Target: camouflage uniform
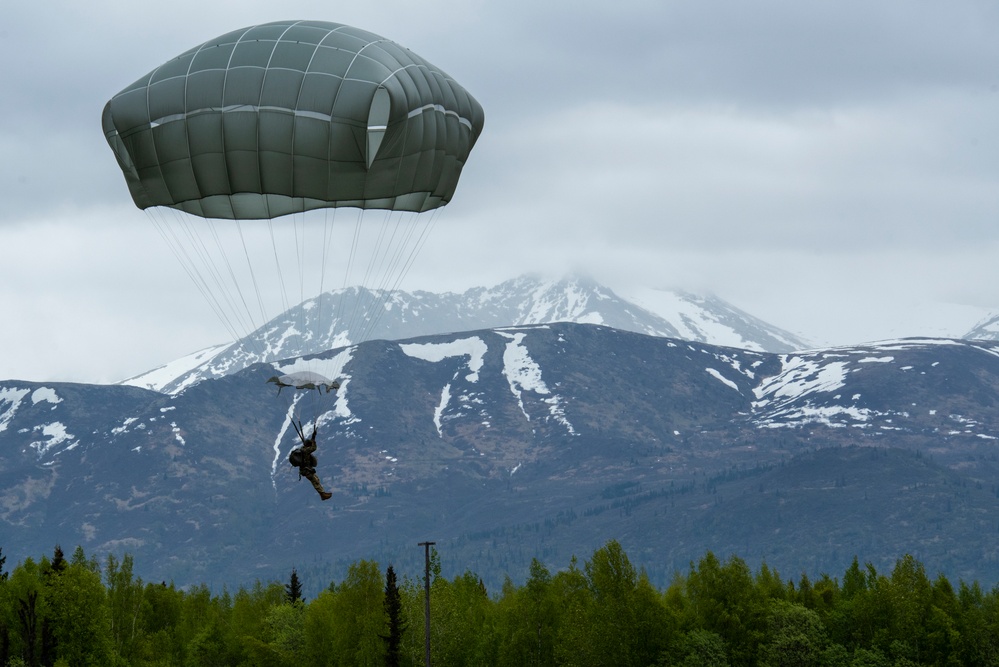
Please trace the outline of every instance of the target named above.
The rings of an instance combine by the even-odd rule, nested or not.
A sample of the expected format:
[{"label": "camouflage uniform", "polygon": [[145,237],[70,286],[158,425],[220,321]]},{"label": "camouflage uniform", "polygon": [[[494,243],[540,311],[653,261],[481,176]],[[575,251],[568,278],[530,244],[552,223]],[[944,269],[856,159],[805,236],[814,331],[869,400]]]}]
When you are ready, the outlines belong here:
[{"label": "camouflage uniform", "polygon": [[299,466],[299,473],[300,477],[304,477],[310,481],[318,493],[322,496],[325,492],[321,482],[316,472],[317,460],[313,453],[318,449],[314,438],[310,438],[303,446],[298,448],[302,453],[303,465]]},{"label": "camouflage uniform", "polygon": [[302,446],[293,451],[300,452],[300,459],[301,463],[298,467],[300,477],[304,477],[310,481],[323,500],[327,500],[332,495],[325,491],[315,469],[318,462],[314,454],[317,448],[316,437],[318,431],[314,428],[312,435],[308,438],[304,438],[304,434],[300,427],[295,426],[303,442]]}]

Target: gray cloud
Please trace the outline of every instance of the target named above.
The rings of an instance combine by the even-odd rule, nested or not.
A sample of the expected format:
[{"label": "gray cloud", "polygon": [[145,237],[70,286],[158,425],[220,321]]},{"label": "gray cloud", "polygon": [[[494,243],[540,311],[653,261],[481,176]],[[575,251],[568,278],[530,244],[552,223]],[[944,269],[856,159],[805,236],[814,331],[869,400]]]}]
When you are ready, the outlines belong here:
[{"label": "gray cloud", "polygon": [[[118,379],[215,341],[221,331],[131,201],[99,126],[106,99],[163,61],[226,30],[291,16],[339,21],[378,32],[420,53],[461,81],[486,108],[486,128],[449,206],[411,274],[410,286],[458,289],[535,269],[587,269],[608,282],[711,289],[749,311],[816,340],[845,343],[884,335],[927,300],[984,309],[999,308],[994,252],[999,245],[999,44],[999,6],[989,0],[796,3],[792,0],[676,2],[629,0],[605,5],[568,2],[393,2],[335,8],[320,2],[179,2],[137,7],[108,2],[79,5],[64,0],[46,6],[12,2],[0,9],[0,156],[0,307],[23,325],[0,335],[3,349],[33,349],[20,367],[0,365],[0,376]],[[100,324],[143,331],[143,346],[109,346]]]}]

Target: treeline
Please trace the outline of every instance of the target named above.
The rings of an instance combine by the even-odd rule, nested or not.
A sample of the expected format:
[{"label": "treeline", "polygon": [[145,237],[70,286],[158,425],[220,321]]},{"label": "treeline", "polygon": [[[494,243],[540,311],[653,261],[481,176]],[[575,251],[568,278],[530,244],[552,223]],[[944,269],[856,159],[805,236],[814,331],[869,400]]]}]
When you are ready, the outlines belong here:
[{"label": "treeline", "polygon": [[[976,583],[953,586],[943,574],[931,580],[918,560],[904,555],[887,574],[855,560],[842,577],[786,579],[764,564],[755,573],[736,555],[722,561],[710,552],[660,591],[631,564],[621,546],[612,540],[580,566],[574,557],[566,569],[553,573],[535,559],[523,586],[507,581],[500,591],[489,592],[470,571],[451,580],[441,576],[438,555],[432,555],[431,612],[432,661],[435,666],[465,665],[684,666],[906,666],[999,665],[999,587],[985,591]],[[211,666],[258,667],[422,665],[424,661],[424,578],[397,580],[394,572],[368,560],[353,563],[342,581],[332,583],[313,599],[303,599],[297,572],[291,572],[287,583],[263,583],[214,593],[203,585],[185,591],[166,583],[146,583],[134,575],[132,556],[109,556],[101,563],[78,547],[68,561],[57,546],[51,558],[27,559],[7,573],[0,551],[0,666]]]}]

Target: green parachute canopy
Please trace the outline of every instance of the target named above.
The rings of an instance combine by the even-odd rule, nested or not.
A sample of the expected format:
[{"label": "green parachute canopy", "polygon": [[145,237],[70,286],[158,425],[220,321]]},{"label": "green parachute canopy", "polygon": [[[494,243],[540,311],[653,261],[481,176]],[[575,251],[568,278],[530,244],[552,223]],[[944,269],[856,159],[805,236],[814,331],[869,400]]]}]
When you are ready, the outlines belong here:
[{"label": "green parachute canopy", "polygon": [[314,21],[280,21],[238,30],[208,41],[163,64],[113,97],[103,110],[103,131],[117,158],[134,201],[141,210],[164,205],[206,218],[237,219],[267,219],[314,209],[344,207],[419,212],[445,205],[454,193],[462,168],[483,127],[484,113],[478,102],[448,75],[409,50],[375,34],[340,24]]}]

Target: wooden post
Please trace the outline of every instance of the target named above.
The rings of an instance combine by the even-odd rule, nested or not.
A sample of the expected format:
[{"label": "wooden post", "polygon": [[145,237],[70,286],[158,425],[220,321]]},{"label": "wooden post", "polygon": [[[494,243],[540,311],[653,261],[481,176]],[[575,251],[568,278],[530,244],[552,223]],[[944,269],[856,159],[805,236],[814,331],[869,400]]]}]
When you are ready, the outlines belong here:
[{"label": "wooden post", "polygon": [[417,544],[425,547],[425,667],[430,667],[431,663],[431,658],[430,639],[431,635],[430,616],[430,547],[436,543],[428,541]]}]

